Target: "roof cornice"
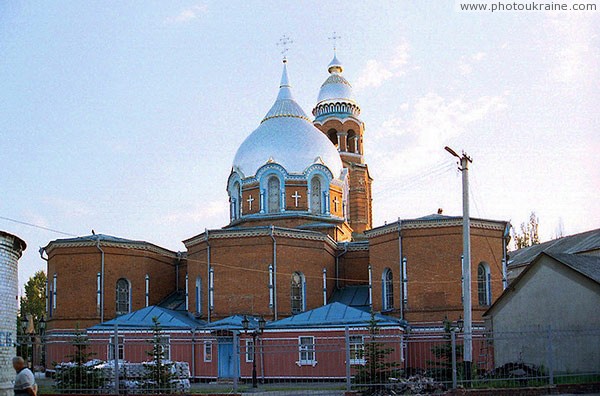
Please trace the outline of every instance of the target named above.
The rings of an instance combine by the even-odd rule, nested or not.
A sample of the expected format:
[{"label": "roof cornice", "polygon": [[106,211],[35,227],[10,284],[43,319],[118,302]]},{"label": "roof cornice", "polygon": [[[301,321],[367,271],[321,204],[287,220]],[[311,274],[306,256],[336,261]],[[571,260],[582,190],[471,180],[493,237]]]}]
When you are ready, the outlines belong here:
[{"label": "roof cornice", "polygon": [[[180,253],[174,252],[151,243],[140,241],[121,242],[100,240],[100,247],[109,247],[130,249],[135,250],[152,252],[157,254],[176,258],[182,254]],[[62,241],[60,240],[52,241],[44,248],[48,256],[55,248],[68,248],[91,247],[96,247],[98,243],[98,240],[88,239],[90,240],[72,241]]]},{"label": "roof cornice", "polygon": [[[452,218],[438,219],[425,219],[421,220],[417,219],[401,220],[365,231],[365,235],[370,238],[390,233],[394,233],[404,229],[422,229],[448,227],[462,226],[463,222],[461,217],[450,217]],[[503,231],[507,222],[503,221],[471,218],[471,228],[485,229]]]},{"label": "roof cornice", "polygon": [[228,229],[208,230],[205,232],[183,241],[187,249],[193,246],[208,240],[219,239],[244,238],[264,236],[285,237],[287,238],[320,241],[327,243],[334,249],[338,246],[337,242],[328,235],[317,231],[303,230],[279,227],[262,226],[260,227],[255,227]]}]

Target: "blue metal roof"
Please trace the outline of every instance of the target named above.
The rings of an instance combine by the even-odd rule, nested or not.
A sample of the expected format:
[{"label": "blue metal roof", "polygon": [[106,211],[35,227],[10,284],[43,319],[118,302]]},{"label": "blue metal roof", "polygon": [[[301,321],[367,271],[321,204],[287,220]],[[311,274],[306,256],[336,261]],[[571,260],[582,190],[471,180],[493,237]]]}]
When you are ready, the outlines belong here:
[{"label": "blue metal roof", "polygon": [[[338,302],[335,302],[318,308],[267,324],[266,329],[273,329],[312,328],[322,328],[343,327],[347,326],[352,327],[368,327],[371,319],[371,314],[362,310],[348,306]],[[375,317],[378,326],[382,327],[391,326],[396,326],[407,327],[406,321],[393,317],[376,314]]]},{"label": "blue metal roof", "polygon": [[161,328],[166,329],[188,329],[190,330],[202,327],[206,322],[197,320],[187,315],[187,313],[173,310],[157,306],[150,306],[118,317],[109,321],[95,325],[88,329],[92,331],[105,330],[113,329],[116,324],[119,329],[151,329],[153,326],[153,318],[156,317],[160,324]]},{"label": "blue metal roof", "polygon": [[360,285],[356,286],[347,286],[334,292],[329,302],[338,302],[343,304],[349,306],[360,309],[367,312],[370,310],[369,303],[369,285]]},{"label": "blue metal roof", "polygon": [[[211,323],[207,324],[204,328],[210,330],[243,330],[242,320],[244,319],[244,315],[233,315]],[[251,316],[247,316],[249,323],[249,328],[254,329],[258,328],[258,318]]]}]

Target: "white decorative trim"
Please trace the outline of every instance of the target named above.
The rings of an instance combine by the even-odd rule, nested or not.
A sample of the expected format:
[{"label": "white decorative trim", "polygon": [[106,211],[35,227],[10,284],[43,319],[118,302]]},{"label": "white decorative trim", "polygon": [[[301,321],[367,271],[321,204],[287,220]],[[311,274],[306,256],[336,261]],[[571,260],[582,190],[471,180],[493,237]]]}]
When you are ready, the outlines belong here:
[{"label": "white decorative trim", "polygon": [[[277,227],[272,228],[273,236],[306,240],[322,241],[327,243],[335,249],[339,245],[329,235],[314,231]],[[262,227],[258,227],[239,229],[229,229],[209,230],[210,239],[226,239],[252,237],[263,236],[267,236],[271,235],[271,227],[266,226]],[[206,233],[203,233],[182,242],[188,248],[202,242],[206,242]]]},{"label": "white decorative trim", "polygon": [[[147,242],[137,242],[133,241],[129,242],[119,242],[103,240],[99,240],[102,247],[110,247],[130,249],[144,251],[148,251],[162,255],[170,256],[173,258],[178,258],[178,253],[166,249]],[[96,247],[97,243],[95,239],[86,240],[63,242],[59,240],[52,241],[47,245],[45,249],[48,255],[56,248],[63,247],[71,248],[74,247]]]},{"label": "white decorative trim", "polygon": [[[401,220],[400,226],[397,221],[392,223],[366,231],[365,234],[368,238],[376,237],[390,233],[397,233],[399,228],[402,229],[420,229],[437,228],[462,226],[463,222],[461,217],[454,217],[447,219],[423,220],[413,219],[415,220]],[[471,218],[471,228],[495,230],[498,231],[504,231],[506,222],[482,219],[477,219]]]}]

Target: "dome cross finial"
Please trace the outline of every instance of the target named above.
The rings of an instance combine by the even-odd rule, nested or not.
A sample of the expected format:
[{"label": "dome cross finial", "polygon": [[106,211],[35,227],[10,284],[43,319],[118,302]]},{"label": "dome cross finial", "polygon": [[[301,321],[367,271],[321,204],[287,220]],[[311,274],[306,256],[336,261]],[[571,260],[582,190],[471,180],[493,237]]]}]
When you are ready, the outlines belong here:
[{"label": "dome cross finial", "polygon": [[283,56],[283,62],[285,63],[287,60],[286,55],[290,48],[290,44],[292,44],[293,40],[288,36],[284,34],[280,40],[276,43],[277,46],[281,46],[282,50],[281,49],[281,53]]},{"label": "dome cross finial", "polygon": [[342,37],[336,34],[336,32],[334,31],[332,36],[328,38],[328,39],[333,41],[333,45],[334,55],[337,49],[337,40],[341,39]]}]

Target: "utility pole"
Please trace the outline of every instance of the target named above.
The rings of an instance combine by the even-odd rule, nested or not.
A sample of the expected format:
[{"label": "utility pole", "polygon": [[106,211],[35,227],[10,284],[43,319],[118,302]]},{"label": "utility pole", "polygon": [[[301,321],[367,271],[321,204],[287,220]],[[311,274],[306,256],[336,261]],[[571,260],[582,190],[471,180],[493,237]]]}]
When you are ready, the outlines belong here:
[{"label": "utility pole", "polygon": [[462,264],[463,284],[463,306],[464,328],[464,354],[463,358],[464,364],[464,374],[467,381],[471,381],[471,371],[473,358],[472,353],[472,314],[471,283],[470,226],[469,201],[468,164],[473,161],[464,151],[461,156],[446,145],[445,150],[460,160],[460,165],[459,169],[462,173],[463,227],[463,260]]}]

